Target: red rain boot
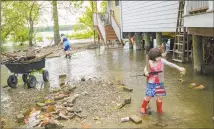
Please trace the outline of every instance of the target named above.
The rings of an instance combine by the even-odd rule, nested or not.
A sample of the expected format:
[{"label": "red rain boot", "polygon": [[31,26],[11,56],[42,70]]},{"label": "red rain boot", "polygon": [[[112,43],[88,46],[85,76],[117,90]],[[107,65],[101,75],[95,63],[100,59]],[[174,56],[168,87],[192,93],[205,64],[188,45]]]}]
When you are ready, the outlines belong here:
[{"label": "red rain boot", "polygon": [[141,110],[140,111],[141,113],[146,115],[147,113],[146,109],[147,107],[148,101],[144,100],[143,101],[143,102],[141,106]]},{"label": "red rain boot", "polygon": [[156,100],[157,112],[161,115],[163,115],[162,106],[162,101],[160,101],[160,102]]}]

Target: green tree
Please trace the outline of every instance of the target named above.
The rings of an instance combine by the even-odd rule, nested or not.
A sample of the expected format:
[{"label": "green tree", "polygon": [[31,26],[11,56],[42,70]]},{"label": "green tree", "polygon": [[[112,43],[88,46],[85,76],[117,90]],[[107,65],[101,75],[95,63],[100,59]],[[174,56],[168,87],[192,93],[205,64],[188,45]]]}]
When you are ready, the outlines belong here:
[{"label": "green tree", "polygon": [[107,11],[107,1],[102,1],[100,5],[101,10],[100,13],[106,13]]},{"label": "green tree", "polygon": [[93,22],[93,14],[95,9],[96,11],[96,3],[92,1],[89,1],[89,6],[87,6],[83,15],[81,16],[83,17],[79,17],[78,22],[83,24],[87,26],[88,28],[89,26],[89,31],[93,31],[94,27]]},{"label": "green tree", "polygon": [[12,39],[16,41],[25,41],[23,40],[28,39],[30,47],[31,45],[32,47],[33,43],[34,29],[34,25],[38,23],[39,17],[39,12],[42,5],[43,4],[39,4],[37,1],[33,0],[35,1],[3,1],[2,4],[1,12],[2,16],[1,15],[2,20],[1,24],[2,28],[1,32],[2,34],[1,36],[4,42],[11,33],[13,35]]},{"label": "green tree", "polygon": [[[67,9],[71,11],[72,9],[72,11],[76,10],[76,11],[82,7],[80,6],[84,3],[83,2],[82,0],[80,1],[68,1],[58,2],[53,0],[52,2],[53,8],[53,14],[54,28],[53,26],[54,32],[54,40],[55,44],[58,44],[60,42],[59,27],[59,22],[58,7],[59,7]],[[67,7],[69,8],[66,8]]]},{"label": "green tree", "polygon": [[59,27],[58,18],[57,2],[58,1],[52,1],[53,9],[53,14],[54,28],[54,43],[56,44],[60,43]]}]

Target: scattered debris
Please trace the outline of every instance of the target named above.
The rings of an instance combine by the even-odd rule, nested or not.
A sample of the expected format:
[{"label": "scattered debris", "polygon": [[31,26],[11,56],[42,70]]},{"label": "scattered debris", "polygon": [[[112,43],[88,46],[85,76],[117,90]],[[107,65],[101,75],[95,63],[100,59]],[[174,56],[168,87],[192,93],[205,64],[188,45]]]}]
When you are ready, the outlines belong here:
[{"label": "scattered debris", "polygon": [[66,97],[68,97],[68,95],[65,95],[61,94],[53,99],[56,101],[61,100],[65,98]]},{"label": "scattered debris", "polygon": [[73,92],[75,88],[76,90],[76,86],[68,86],[63,88],[63,92],[68,93],[72,92],[72,90]]},{"label": "scattered debris", "polygon": [[61,74],[63,75],[59,75],[59,78],[66,78],[67,75],[65,74]]},{"label": "scattered debris", "polygon": [[134,90],[125,86],[123,88],[124,91],[132,92]]},{"label": "scattered debris", "polygon": [[84,76],[83,78],[82,76],[81,81],[85,81],[86,80]]},{"label": "scattered debris", "polygon": [[84,96],[89,94],[87,93],[89,92],[84,91],[83,93],[82,91],[82,95],[84,95]]},{"label": "scattered debris", "polygon": [[128,118],[130,118],[130,120],[136,124],[142,123],[142,119],[139,117],[135,115],[132,115]]},{"label": "scattered debris", "polygon": [[99,120],[99,117],[97,116],[93,118],[95,119],[93,120]]},{"label": "scattered debris", "polygon": [[[61,129],[63,126],[59,124],[58,124],[55,122],[52,123],[50,122],[49,121],[47,125],[45,125],[45,129]],[[56,121],[56,120],[55,119],[55,121]]]},{"label": "scattered debris", "polygon": [[32,109],[31,113],[30,113],[29,117],[26,117],[25,122],[26,123],[28,128],[31,128],[36,126],[39,125],[39,123],[42,121],[36,118],[37,116],[38,115],[39,115],[41,111],[36,111],[36,109]]},{"label": "scattered debris", "polygon": [[148,104],[147,110],[147,114],[150,115],[152,114],[151,108]]},{"label": "scattered debris", "polygon": [[60,86],[64,86],[65,84],[65,82],[60,82],[59,84]]},{"label": "scattered debris", "polygon": [[126,104],[123,102],[122,104],[121,102],[118,106],[118,110],[119,109],[123,108]]},{"label": "scattered debris", "polygon": [[67,101],[67,103],[69,103],[74,104],[74,103],[76,99],[79,95],[80,94],[75,94],[74,96],[70,96]]},{"label": "scattered debris", "polygon": [[43,103],[36,103],[36,106],[41,107],[45,106],[47,104]]},{"label": "scattered debris", "polygon": [[6,125],[6,120],[2,118],[1,119],[1,129],[4,129],[5,123]]},{"label": "scattered debris", "polygon": [[169,125],[167,124],[162,122],[158,122],[154,124],[156,125],[154,126],[166,127]]},{"label": "scattered debris", "polygon": [[202,85],[197,86],[193,88],[195,89],[202,89],[206,88]]},{"label": "scattered debris", "polygon": [[59,119],[61,119],[68,120],[69,118],[62,113],[60,111],[59,115]]},{"label": "scattered debris", "polygon": [[55,110],[53,105],[48,105],[46,111],[48,113],[56,111]]},{"label": "scattered debris", "polygon": [[74,109],[70,107],[68,107],[65,109],[69,112],[73,113],[74,111]]},{"label": "scattered debris", "polygon": [[130,121],[130,118],[128,117],[123,117],[125,118],[121,118],[121,122],[126,122]]},{"label": "scattered debris", "polygon": [[124,103],[127,104],[131,104],[131,97],[124,99]]},{"label": "scattered debris", "polygon": [[192,83],[189,85],[196,86],[196,83]]},{"label": "scattered debris", "polygon": [[178,80],[181,82],[182,84],[184,81],[182,78]]},{"label": "scattered debris", "polygon": [[22,114],[21,114],[17,115],[16,119],[17,117],[17,122],[20,123],[24,121],[24,115]]}]

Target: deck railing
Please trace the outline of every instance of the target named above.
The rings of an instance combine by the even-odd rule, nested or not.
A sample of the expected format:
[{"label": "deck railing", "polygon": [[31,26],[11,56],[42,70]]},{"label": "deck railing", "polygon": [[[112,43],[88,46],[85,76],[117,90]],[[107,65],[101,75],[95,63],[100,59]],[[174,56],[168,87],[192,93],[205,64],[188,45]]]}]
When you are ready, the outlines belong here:
[{"label": "deck railing", "polygon": [[201,12],[206,12],[209,8],[209,1],[185,1],[187,2],[186,5],[187,3],[186,8],[188,13],[196,12],[200,11]]},{"label": "deck railing", "polygon": [[103,38],[104,42],[106,42],[106,38],[105,27],[104,23],[101,19],[100,15],[96,13],[93,14],[94,25],[97,26],[100,31],[101,34]]}]

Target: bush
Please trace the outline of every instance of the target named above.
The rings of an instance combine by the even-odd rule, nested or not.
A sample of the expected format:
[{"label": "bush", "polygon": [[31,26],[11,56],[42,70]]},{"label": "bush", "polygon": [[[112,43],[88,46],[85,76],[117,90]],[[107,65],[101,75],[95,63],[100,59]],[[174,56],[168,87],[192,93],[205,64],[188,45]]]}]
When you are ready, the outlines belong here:
[{"label": "bush", "polygon": [[41,36],[37,36],[36,39],[36,41],[41,42],[43,42],[43,37]]},{"label": "bush", "polygon": [[75,33],[71,35],[67,35],[68,38],[71,39],[86,39],[94,37],[93,36],[93,31],[87,31],[85,32]]}]

